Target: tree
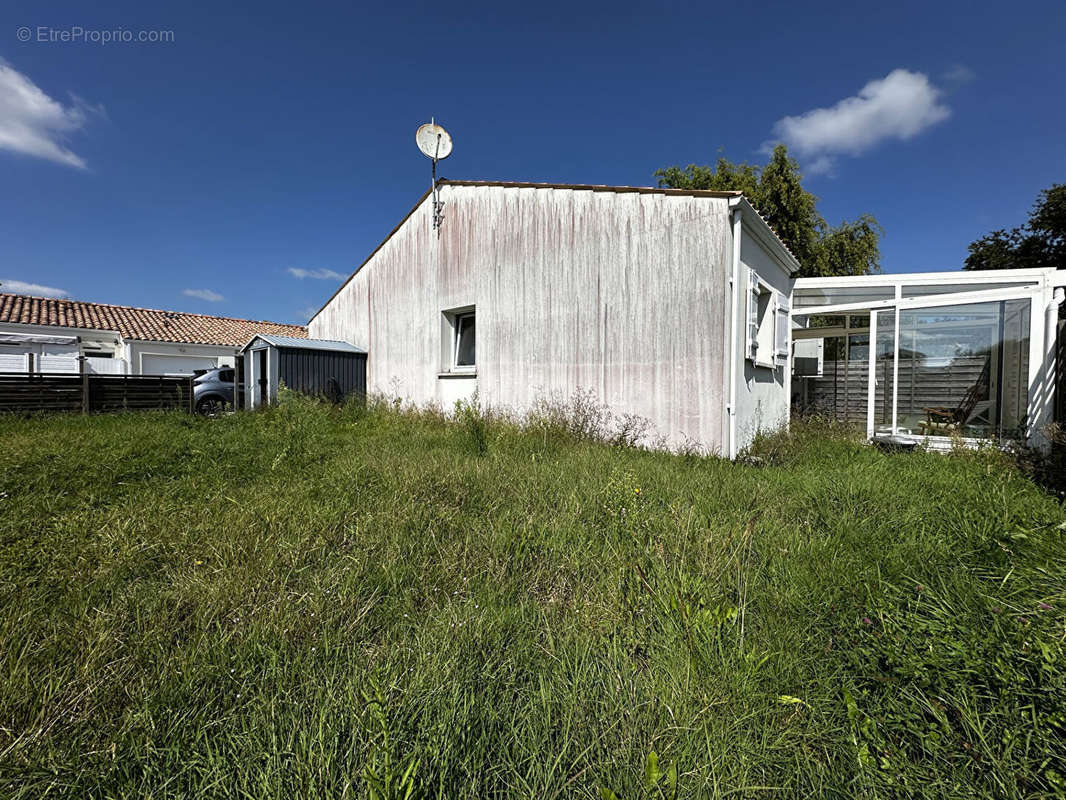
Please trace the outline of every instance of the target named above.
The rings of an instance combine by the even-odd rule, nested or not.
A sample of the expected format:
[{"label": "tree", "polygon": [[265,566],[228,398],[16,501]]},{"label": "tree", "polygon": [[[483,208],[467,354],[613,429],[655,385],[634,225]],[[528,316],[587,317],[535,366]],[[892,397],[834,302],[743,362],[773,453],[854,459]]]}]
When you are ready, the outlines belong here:
[{"label": "tree", "polygon": [[1066,184],[1056,184],[1040,193],[1027,222],[1023,225],[1009,230],[998,229],[969,244],[969,253],[963,269],[973,270],[1039,268],[1066,268]]},{"label": "tree", "polygon": [[735,190],[743,192],[801,263],[800,276],[860,275],[880,271],[879,239],[883,232],[874,217],[862,214],[856,222],[843,221],[839,226],[829,226],[817,210],[817,197],[804,189],[798,163],[790,156],[785,145],[777,145],[765,167],[742,163],[734,163],[720,156],[715,167],[691,165],[683,169],[677,166],[667,167],[654,172],[660,186],[682,189]]}]

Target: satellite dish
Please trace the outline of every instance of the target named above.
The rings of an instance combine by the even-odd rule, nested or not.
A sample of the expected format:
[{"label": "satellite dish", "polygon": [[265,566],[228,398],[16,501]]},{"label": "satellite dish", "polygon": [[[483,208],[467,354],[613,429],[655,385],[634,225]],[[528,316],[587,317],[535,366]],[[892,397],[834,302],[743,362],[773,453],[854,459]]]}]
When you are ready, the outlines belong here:
[{"label": "satellite dish", "polygon": [[416,143],[423,154],[435,161],[446,158],[452,153],[452,140],[449,133],[442,127],[432,122],[420,126],[416,132]]}]

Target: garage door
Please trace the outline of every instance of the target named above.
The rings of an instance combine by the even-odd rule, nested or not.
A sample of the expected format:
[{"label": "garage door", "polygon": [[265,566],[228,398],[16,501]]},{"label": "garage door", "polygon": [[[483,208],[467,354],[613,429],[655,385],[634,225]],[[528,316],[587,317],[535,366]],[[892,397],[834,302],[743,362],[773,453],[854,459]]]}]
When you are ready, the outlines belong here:
[{"label": "garage door", "polygon": [[217,366],[217,357],[173,355],[152,355],[144,354],[142,358],[142,374],[151,375],[192,375],[195,370],[211,369]]}]

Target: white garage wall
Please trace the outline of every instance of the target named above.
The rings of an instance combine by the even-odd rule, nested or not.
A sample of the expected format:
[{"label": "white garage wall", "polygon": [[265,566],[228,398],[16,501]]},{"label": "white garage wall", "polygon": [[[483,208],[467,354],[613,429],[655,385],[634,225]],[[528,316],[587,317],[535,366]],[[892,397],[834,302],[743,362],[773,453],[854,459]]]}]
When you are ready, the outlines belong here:
[{"label": "white garage wall", "polygon": [[[156,364],[162,363],[159,359],[151,360],[160,356],[175,358],[172,364],[180,364],[179,370],[190,375],[193,369],[203,369],[219,365],[233,365],[236,348],[229,346],[201,345],[137,341],[130,341],[125,344],[130,374],[159,374],[152,371]],[[185,359],[184,363],[178,359]],[[174,372],[178,370],[168,370]]]},{"label": "white garage wall", "polygon": [[197,370],[212,369],[218,365],[216,357],[171,355],[162,355],[142,354],[141,359],[141,368],[142,374],[151,375],[191,375]]}]

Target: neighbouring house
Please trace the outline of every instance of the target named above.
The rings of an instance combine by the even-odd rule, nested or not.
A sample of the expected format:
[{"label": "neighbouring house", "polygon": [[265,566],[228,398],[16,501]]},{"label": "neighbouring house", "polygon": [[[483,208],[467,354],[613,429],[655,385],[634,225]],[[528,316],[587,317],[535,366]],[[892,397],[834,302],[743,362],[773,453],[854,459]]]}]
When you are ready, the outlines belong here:
[{"label": "neighbouring house", "polygon": [[256,334],[272,334],[295,338],[307,338],[306,328],[296,325],[60,299],[0,293],[0,372],[77,372],[81,370],[107,374],[130,374],[187,375],[199,370],[233,364],[236,352]]},{"label": "neighbouring house", "polygon": [[645,417],[670,446],[691,442],[732,456],[749,443],[757,430],[776,428],[789,419],[788,299],[798,261],[740,193],[620,187],[445,181],[438,182],[444,222],[434,229],[432,197],[429,192],[308,324],[311,337],[347,341],[367,352],[367,390],[395,394],[419,404],[435,403],[447,408],[476,394],[483,404],[523,411],[539,398],[566,398],[579,391],[591,391],[615,412]]},{"label": "neighbouring house", "polygon": [[[907,437],[937,447],[985,439],[1042,442],[1041,432],[1053,418],[1059,314],[1066,277],[1065,270],[928,273],[796,280],[799,263],[740,193],[627,187],[440,180],[419,202],[309,322],[309,336],[348,342],[367,353],[367,390],[448,408],[476,393],[481,403],[522,412],[540,398],[563,398],[590,390],[616,414],[636,414],[652,422],[652,436],[674,446],[695,443],[733,458],[761,431],[786,425],[793,407],[865,425],[869,436]],[[434,201],[441,203],[442,219],[436,225]]]}]

